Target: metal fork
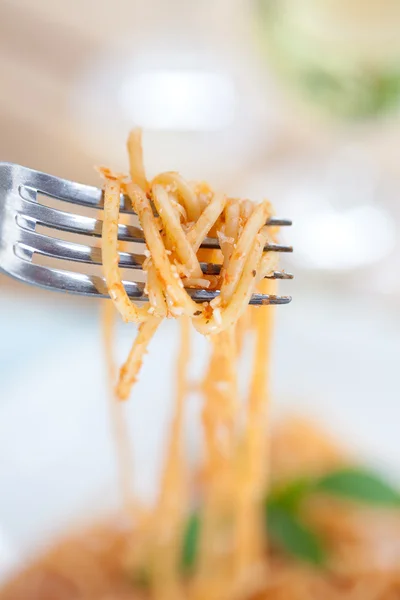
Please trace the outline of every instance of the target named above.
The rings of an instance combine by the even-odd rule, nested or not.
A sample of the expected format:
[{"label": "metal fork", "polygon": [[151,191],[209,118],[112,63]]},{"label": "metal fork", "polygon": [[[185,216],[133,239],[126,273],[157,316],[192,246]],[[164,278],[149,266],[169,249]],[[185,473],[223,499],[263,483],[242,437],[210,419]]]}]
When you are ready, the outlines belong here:
[{"label": "metal fork", "polygon": [[[89,239],[101,237],[102,220],[97,218],[103,206],[103,193],[98,188],[65,180],[21,166],[9,163],[0,163],[0,270],[21,281],[49,289],[90,296],[109,297],[104,277],[55,268],[32,263],[35,254],[68,262],[83,263],[94,265],[102,265],[101,248],[90,245]],[[95,210],[93,217],[67,212],[46,206],[38,202],[38,194]],[[119,224],[118,237],[123,241],[142,243],[144,248],[144,235],[141,227]],[[144,253],[119,252],[119,264],[121,268],[141,270],[145,257]],[[88,243],[77,243],[46,235],[37,231],[37,226],[43,226],[51,230],[63,231],[86,236]],[[249,304],[259,305],[268,304],[285,304],[291,302],[291,297],[254,294]],[[147,301],[143,283],[123,281],[125,288],[129,296],[136,302]],[[218,291],[187,289],[188,293],[197,302],[209,301],[218,295]],[[205,274],[219,274],[220,264],[200,263]],[[291,252],[292,248],[284,245],[268,244],[264,251]],[[133,214],[129,200],[121,194],[121,212]],[[289,226],[291,222],[285,219],[271,218],[266,225]],[[218,240],[207,237],[201,247],[208,248],[219,248]],[[269,277],[276,279],[291,279],[292,275],[278,270]]]}]

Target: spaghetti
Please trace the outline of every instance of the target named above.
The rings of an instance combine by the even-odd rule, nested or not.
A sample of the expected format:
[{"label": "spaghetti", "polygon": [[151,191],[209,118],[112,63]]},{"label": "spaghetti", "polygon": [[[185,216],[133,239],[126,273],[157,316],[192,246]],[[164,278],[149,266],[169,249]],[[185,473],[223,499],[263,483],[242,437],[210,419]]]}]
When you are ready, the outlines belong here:
[{"label": "spaghetti", "polygon": [[[368,506],[322,493],[296,497],[312,482],[349,462],[341,450],[313,425],[298,419],[289,419],[269,436],[269,359],[274,310],[246,306],[257,285],[262,293],[275,294],[275,282],[263,278],[276,267],[274,254],[262,254],[266,240],[275,241],[276,229],[263,226],[272,210],[266,201],[259,205],[214,193],[205,183],[191,184],[176,173],[166,172],[149,181],[144,171],[140,131],[136,130],[129,136],[130,178],[112,174],[107,168],[101,170],[106,182],[102,250],[105,276],[112,302],[106,302],[103,318],[104,335],[112,392],[111,417],[114,427],[125,510],[108,521],[66,538],[0,590],[0,600],[310,600],[388,600],[400,598],[400,512],[397,506]],[[135,500],[128,435],[121,410],[137,377],[148,345],[164,318],[180,318],[181,340],[176,372],[176,398],[158,493],[154,506],[144,507]],[[143,228],[147,247],[144,265],[149,302],[137,307],[126,295],[118,265],[118,227],[121,191],[127,194]],[[204,377],[196,387],[202,397],[201,421],[204,444],[203,459],[197,469],[188,469],[182,435],[188,396],[194,387],[188,376],[191,347],[191,325],[209,338],[210,356]],[[113,325],[117,312],[127,321],[138,323],[138,333],[126,361],[117,377],[112,354]],[[253,340],[253,359],[247,398],[241,400],[237,378],[242,348]],[[210,303],[196,304],[186,290],[190,288],[219,289],[220,295]],[[208,233],[219,239],[220,250],[207,251],[200,247]],[[329,551],[329,562],[323,564],[314,539],[323,539]],[[220,275],[204,273],[200,260],[221,264]],[[272,528],[291,539],[291,548],[277,545]],[[400,496],[393,492],[388,496],[399,501]],[[314,562],[304,562],[311,552]],[[275,521],[270,521],[271,507]]]},{"label": "spaghetti", "polygon": [[[187,329],[190,321],[198,332],[210,337],[212,348],[210,367],[203,385],[205,400],[203,414],[205,449],[205,472],[207,481],[198,572],[191,593],[195,599],[207,596],[218,600],[238,595],[238,590],[247,586],[255,567],[261,562],[263,546],[258,534],[258,511],[264,486],[260,486],[260,454],[264,454],[262,440],[265,436],[265,412],[261,407],[267,398],[261,353],[257,359],[251,388],[257,390],[255,400],[248,401],[248,420],[242,428],[235,375],[238,357],[236,325],[247,310],[248,303],[256,287],[277,265],[273,254],[263,254],[265,243],[273,241],[274,229],[270,233],[265,225],[271,214],[271,205],[266,201],[257,205],[215,193],[205,184],[189,184],[177,172],[162,173],[149,182],[145,176],[140,132],[136,129],[129,135],[130,180],[101,169],[105,180],[102,247],[104,272],[111,299],[124,320],[139,323],[139,330],[127,360],[120,372],[115,394],[122,400],[127,398],[136,379],[146,350],[162,319],[176,317],[184,319],[182,356],[187,353]],[[177,550],[180,546],[178,532],[184,510],[171,512],[171,505],[178,504],[183,492],[182,474],[184,470],[179,442],[183,411],[182,394],[184,376],[183,368],[178,375],[179,402],[174,420],[172,443],[165,468],[155,520],[158,536],[167,539],[157,550],[152,579],[156,597],[173,599],[184,593],[179,588]],[[127,194],[145,235],[147,255],[143,268],[147,275],[146,287],[149,301],[145,306],[136,306],[129,298],[124,288],[118,266],[118,228],[121,191]],[[219,289],[219,295],[209,303],[198,304],[188,295],[187,288]],[[203,273],[198,256],[200,252],[211,260],[222,265],[219,277]],[[220,240],[220,250],[206,253],[199,248],[210,232]],[[254,323],[264,339],[257,342],[262,353],[268,344],[268,328],[263,327],[264,319],[255,318]],[[231,539],[229,553],[218,551],[223,536]],[[230,525],[221,534],[221,524],[230,513]],[[238,499],[234,511],[229,506],[232,495]],[[160,514],[162,523],[169,522],[167,529],[160,526]]]},{"label": "spaghetti", "polygon": [[[165,172],[148,181],[144,168],[140,130],[133,130],[128,139],[129,177],[113,173],[108,169],[99,169],[105,181],[102,244],[103,269],[111,301],[124,321],[138,323],[138,332],[126,361],[120,370],[113,393],[118,400],[127,399],[138,376],[147,347],[164,318],[179,318],[181,323],[181,345],[177,374],[177,397],[158,498],[152,511],[136,510],[135,544],[126,550],[123,562],[131,572],[147,571],[152,596],[157,600],[203,599],[218,600],[247,597],[249,589],[258,589],[260,577],[263,573],[265,543],[259,532],[260,509],[266,481],[266,433],[268,392],[264,361],[270,342],[272,309],[248,309],[248,303],[257,286],[262,285],[266,293],[273,293],[274,283],[263,279],[276,269],[276,255],[264,252],[265,243],[275,241],[276,229],[264,226],[272,212],[268,201],[257,204],[216,193],[205,183],[189,183],[175,172]],[[210,339],[211,353],[209,366],[200,390],[204,398],[202,421],[204,442],[203,503],[197,564],[189,583],[181,578],[180,555],[193,485],[188,474],[182,438],[185,404],[189,389],[187,374],[191,326]],[[124,287],[118,263],[120,247],[118,237],[121,192],[127,195],[142,227],[146,245],[146,258],[143,264],[148,302],[143,306],[131,301]],[[250,386],[252,393],[246,404],[240,403],[236,376],[243,339],[248,330],[255,336],[255,363]],[[129,443],[119,407],[114,404],[111,414],[118,443],[118,452],[125,503],[129,508],[132,491]],[[107,303],[104,318],[104,334],[108,357],[110,379],[114,378],[114,367],[110,348],[113,323],[111,304]],[[196,303],[188,292],[188,288],[219,290],[219,294],[212,302]],[[220,249],[211,251],[200,248],[208,234],[219,239]],[[201,260],[221,264],[219,276],[202,268]]]},{"label": "spaghetti", "polygon": [[[102,242],[103,268],[110,296],[117,310],[125,321],[140,323],[139,333],[126,363],[121,371],[117,392],[121,399],[127,398],[138,373],[144,353],[161,320],[166,317],[188,316],[198,331],[205,335],[215,335],[234,326],[245,309],[258,283],[275,268],[274,253],[263,254],[263,249],[270,235],[265,224],[272,211],[268,201],[255,206],[249,201],[239,201],[213,192],[203,184],[190,185],[179,174],[171,172],[163,173],[148,182],[145,176],[140,132],[134,129],[129,136],[128,145],[131,179],[127,181],[121,176],[114,175],[107,169],[100,170],[105,178],[104,201],[104,218]],[[143,266],[147,279],[148,304],[140,307],[130,300],[124,288],[118,265],[118,230],[120,199],[121,191],[127,194],[138,217],[145,236],[148,256]],[[219,276],[203,274],[197,254],[204,239],[211,231],[221,239],[221,250],[215,253],[223,267]],[[209,303],[197,304],[184,287],[220,289],[220,295]]]}]

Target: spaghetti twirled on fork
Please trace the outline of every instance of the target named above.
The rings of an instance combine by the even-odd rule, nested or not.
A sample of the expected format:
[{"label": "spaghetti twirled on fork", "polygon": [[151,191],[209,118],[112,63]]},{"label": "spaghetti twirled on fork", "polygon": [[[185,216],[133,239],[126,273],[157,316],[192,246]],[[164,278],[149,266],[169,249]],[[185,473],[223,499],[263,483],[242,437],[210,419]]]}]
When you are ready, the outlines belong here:
[{"label": "spaghetti twirled on fork", "polygon": [[[140,131],[132,130],[128,142],[131,178],[127,181],[121,176],[114,175],[107,169],[100,169],[105,178],[104,197],[104,219],[102,241],[103,268],[111,299],[125,321],[140,323],[138,335],[127,362],[122,369],[118,390],[119,398],[126,398],[138,371],[147,345],[163,318],[186,316],[190,318],[196,330],[205,335],[216,335],[233,327],[245,310],[258,283],[276,268],[275,253],[262,253],[267,241],[273,241],[274,229],[264,225],[271,215],[270,203],[266,201],[256,205],[248,200],[233,199],[214,192],[204,183],[192,184],[184,180],[177,172],[165,172],[147,182],[144,171]],[[138,306],[130,300],[124,288],[118,266],[118,227],[121,190],[127,194],[138,217],[144,233],[147,249],[143,269],[147,274],[146,289],[150,301],[144,306]],[[219,276],[203,273],[198,254],[206,252],[199,247],[208,234],[214,234],[220,240],[220,251],[214,251],[214,256],[222,265]],[[220,289],[219,296],[200,305],[192,299],[185,288]],[[158,215],[154,214],[153,205]]]},{"label": "spaghetti twirled on fork", "polygon": [[[190,321],[198,332],[209,337],[212,349],[209,367],[201,387],[204,398],[202,417],[205,448],[204,467],[206,482],[198,564],[190,594],[190,598],[228,598],[251,585],[260,566],[264,543],[259,534],[259,509],[265,487],[266,430],[268,391],[266,356],[270,344],[271,309],[248,309],[248,303],[257,287],[268,295],[275,293],[275,282],[266,279],[277,267],[276,253],[264,253],[265,244],[275,241],[277,227],[265,225],[272,213],[269,201],[258,204],[214,193],[206,183],[189,183],[176,172],[164,172],[148,182],[144,171],[140,130],[133,130],[129,137],[130,178],[114,175],[107,169],[100,169],[104,179],[104,219],[102,241],[103,269],[112,302],[124,320],[138,323],[139,329],[128,357],[120,372],[116,389],[117,399],[127,399],[137,376],[147,347],[163,318],[182,318],[182,345],[177,376],[178,392],[170,439],[157,501],[152,520],[154,529],[152,555],[152,584],[155,598],[172,599],[183,597],[178,557],[182,542],[182,524],[186,516],[185,467],[181,438],[187,382],[186,376]],[[143,307],[131,301],[124,287],[118,265],[118,230],[121,192],[128,196],[143,228],[146,245],[146,258],[142,267],[147,276],[146,289],[149,301]],[[236,375],[243,335],[247,329],[255,333],[255,347],[251,389],[244,420],[238,397]],[[188,292],[190,288],[218,290],[219,294],[211,301],[200,304],[194,301]],[[230,551],[220,552],[221,524],[229,518]],[[200,247],[207,235],[219,239],[220,250],[207,250]],[[204,273],[200,260],[221,264],[219,275]],[[140,568],[140,558],[133,561]]]}]

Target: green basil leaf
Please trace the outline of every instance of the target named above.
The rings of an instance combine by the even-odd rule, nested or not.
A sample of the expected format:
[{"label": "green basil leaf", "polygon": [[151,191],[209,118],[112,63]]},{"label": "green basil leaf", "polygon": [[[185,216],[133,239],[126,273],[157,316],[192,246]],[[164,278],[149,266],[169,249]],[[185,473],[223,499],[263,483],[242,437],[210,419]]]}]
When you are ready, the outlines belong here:
[{"label": "green basil leaf", "polygon": [[194,567],[197,555],[200,529],[200,518],[198,513],[193,513],[189,518],[187,524],[184,537],[182,550],[181,561],[182,567],[185,572],[190,572]]},{"label": "green basil leaf", "polygon": [[296,479],[290,482],[272,489],[271,494],[268,501],[292,512],[296,510],[302,500],[313,488],[313,481],[304,477],[305,478]]},{"label": "green basil leaf", "polygon": [[317,535],[304,524],[301,521],[296,515],[275,503],[269,502],[267,505],[267,523],[269,539],[280,548],[289,554],[301,560],[320,566],[324,564],[326,560],[325,550],[321,541]]},{"label": "green basil leaf", "polygon": [[400,493],[380,476],[371,471],[365,469],[353,467],[354,468],[344,468],[327,474],[318,479],[314,485],[314,491],[322,491],[335,496],[346,498],[373,505],[388,506],[400,506]]}]

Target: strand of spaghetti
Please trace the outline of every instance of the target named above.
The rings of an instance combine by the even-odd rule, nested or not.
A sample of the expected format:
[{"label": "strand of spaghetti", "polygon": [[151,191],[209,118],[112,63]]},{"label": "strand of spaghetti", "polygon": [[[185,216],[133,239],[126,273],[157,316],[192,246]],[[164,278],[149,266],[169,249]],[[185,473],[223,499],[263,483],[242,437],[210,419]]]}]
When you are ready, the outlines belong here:
[{"label": "strand of spaghetti", "polygon": [[249,328],[249,311],[245,310],[239,319],[236,326],[236,350],[238,355],[240,356],[242,352],[245,338],[245,336]]},{"label": "strand of spaghetti", "polygon": [[[265,494],[269,461],[267,440],[269,393],[268,384],[270,377],[270,354],[274,313],[274,306],[267,310],[259,310],[253,306],[251,310],[254,323],[256,336],[255,341],[253,365],[249,394],[247,404],[247,420],[245,426],[241,467],[236,480],[236,521],[237,527],[235,549],[235,569],[242,586],[245,584],[254,565],[261,564],[265,551],[265,540],[260,535],[261,527],[262,505]],[[277,289],[276,281],[262,280],[260,284],[260,292],[268,294],[275,294]]]},{"label": "strand of spaghetti", "polygon": [[[250,459],[250,464],[255,466],[257,476],[258,494],[264,494],[266,485],[265,476],[266,471],[265,466],[265,432],[267,424],[267,410],[270,394],[268,386],[270,379],[272,332],[274,320],[275,307],[271,306],[268,310],[257,310],[257,306],[250,309],[255,323],[256,337],[256,342],[251,380],[248,401],[248,438],[251,444]],[[262,294],[277,294],[277,281],[264,279],[258,283],[258,288]]]},{"label": "strand of spaghetti", "polygon": [[[225,208],[226,221],[224,235],[225,240],[232,240],[230,241],[220,241],[220,245],[224,256],[223,268],[223,272],[225,272],[233,251],[236,242],[238,237],[239,229],[239,225],[240,205],[239,201],[235,199],[230,199]],[[223,281],[223,273],[221,278]]]},{"label": "strand of spaghetti", "polygon": [[210,287],[211,283],[208,279],[202,278],[186,277],[182,279],[186,288],[205,289],[211,288]]},{"label": "strand of spaghetti", "polygon": [[127,192],[132,202],[134,209],[137,213],[146,238],[146,242],[151,254],[152,260],[157,271],[158,276],[165,286],[165,292],[171,299],[176,306],[182,309],[183,313],[190,316],[202,309],[190,297],[184,289],[183,284],[175,267],[171,265],[148,198],[138,186],[129,182],[126,186]]},{"label": "strand of spaghetti", "polygon": [[[231,460],[232,457],[234,437],[235,418],[238,407],[237,378],[236,360],[237,356],[235,344],[235,326],[218,334],[214,338],[216,344],[219,350],[218,370],[215,378],[220,397],[220,422],[224,427],[224,436],[219,431],[219,451]],[[222,381],[223,385],[219,385]]]},{"label": "strand of spaghetti", "polygon": [[165,232],[170,239],[177,255],[181,263],[185,265],[185,269],[187,270],[189,275],[195,278],[201,278],[203,275],[198,259],[182,228],[180,221],[170,202],[168,194],[164,188],[160,185],[152,185],[152,196],[155,206],[164,226]]},{"label": "strand of spaghetti", "polygon": [[243,200],[240,205],[240,219],[242,229],[243,227],[246,223],[252,214],[255,208],[254,203],[250,200]]},{"label": "strand of spaghetti", "polygon": [[[217,232],[220,241],[220,245],[223,257],[223,262],[220,274],[220,282],[223,282],[226,276],[226,271],[234,249],[236,246],[239,233],[240,202],[234,199],[230,199],[225,207],[224,215],[226,221],[223,227],[223,232]],[[220,296],[213,304],[221,304]]]},{"label": "strand of spaghetti", "polygon": [[156,331],[161,321],[159,317],[148,317],[148,319],[139,325],[138,333],[135,339],[127,359],[121,369],[118,383],[116,389],[117,397],[121,400],[126,400],[130,393],[132,387],[136,380],[139,371],[142,365],[143,357],[146,352],[148,345]]},{"label": "strand of spaghetti", "polygon": [[276,252],[268,252],[264,254],[261,263],[258,275],[258,282],[261,282],[263,279],[277,270],[279,262],[279,254]]},{"label": "strand of spaghetti", "polygon": [[248,253],[254,242],[254,238],[264,225],[268,217],[268,206],[265,204],[259,204],[255,209],[247,221],[237,242],[236,247],[232,253],[224,275],[220,295],[222,307],[230,300],[237,284],[244,264],[247,259]]},{"label": "strand of spaghetti", "polygon": [[145,193],[148,189],[148,183],[146,178],[143,159],[142,140],[142,134],[140,128],[134,128],[129,135],[127,145],[129,158],[130,172],[130,176],[133,182],[135,182]]},{"label": "strand of spaghetti", "polygon": [[[272,242],[277,243],[278,241],[278,235],[280,230],[280,226],[270,226],[269,229],[269,235]],[[270,201],[266,199],[262,201],[269,207],[269,213],[270,217],[275,216],[275,211]]]},{"label": "strand of spaghetti", "polygon": [[105,355],[107,367],[107,376],[109,388],[111,426],[114,433],[113,438],[115,442],[119,485],[121,491],[124,508],[128,512],[135,503],[133,500],[133,461],[128,429],[122,410],[122,406],[117,400],[115,393],[114,386],[117,372],[113,356],[113,343],[116,311],[111,301],[105,301],[102,310],[102,330]]},{"label": "strand of spaghetti", "polygon": [[[136,183],[144,190],[148,190],[148,184],[145,175],[141,137],[141,131],[137,129],[131,132],[128,141],[128,145],[131,179]],[[160,277],[156,272],[152,262],[148,268],[148,272],[147,289],[149,294],[151,307],[156,315],[164,317],[167,313],[167,306],[164,292],[161,285]],[[174,183],[180,190],[187,203],[193,202],[193,195],[187,183],[177,174],[170,178],[170,183]]]},{"label": "strand of spaghetti", "polygon": [[229,567],[231,558],[229,545],[233,515],[232,500],[234,489],[234,471],[231,466],[234,453],[234,436],[239,404],[237,399],[236,364],[235,332],[232,328],[211,337],[212,352],[206,376],[203,383],[202,390],[205,397],[202,418],[205,441],[206,491],[202,511],[202,525],[199,542],[200,546],[199,561],[195,583],[195,599],[206,597],[211,600],[219,600],[226,597],[231,597],[229,593],[232,579],[232,573]]},{"label": "strand of spaghetti", "polygon": [[151,187],[157,184],[163,185],[167,190],[175,188],[178,194],[178,202],[180,198],[186,211],[188,221],[196,222],[199,217],[201,211],[198,200],[194,191],[191,187],[179,173],[173,172],[165,172],[156,176],[151,183]]},{"label": "strand of spaghetti", "polygon": [[176,367],[177,386],[174,413],[169,434],[169,440],[156,509],[155,532],[154,531],[155,547],[152,588],[155,600],[177,600],[182,597],[180,569],[180,556],[187,499],[185,457],[183,450],[182,430],[183,426],[185,402],[188,391],[188,367],[190,359],[190,321],[188,317],[182,317],[180,324],[180,344]]},{"label": "strand of spaghetti", "polygon": [[[217,333],[233,326],[246,308],[254,290],[256,282],[256,276],[259,266],[268,232],[262,231],[257,235],[247,259],[244,269],[238,284],[228,304],[225,308],[219,310],[214,310],[212,318],[207,321],[206,317],[203,315],[198,318],[193,317],[193,324],[197,331],[206,335],[209,333]],[[215,316],[218,314],[219,318]]]},{"label": "strand of spaghetti", "polygon": [[168,187],[164,189],[168,194],[169,199],[173,209],[179,219],[185,223],[187,222],[187,213],[183,205],[180,203],[178,198],[174,193],[170,192]]},{"label": "strand of spaghetti", "polygon": [[227,197],[222,194],[214,194],[213,198],[203,211],[198,219],[187,232],[187,239],[196,253],[199,249],[201,244],[216,221],[223,211],[227,201]]},{"label": "strand of spaghetti", "polygon": [[[161,216],[157,219],[162,225],[161,234],[166,251],[174,271],[176,270],[180,278],[188,277],[190,273],[190,269],[186,265],[184,260],[179,259],[179,254],[174,237],[169,235],[167,230],[162,222]],[[183,206],[178,202],[173,194],[167,192],[169,205],[175,216],[184,235],[183,226],[186,222],[186,212]],[[196,255],[196,259],[198,262],[198,258]],[[191,266],[192,268],[193,262]]]},{"label": "strand of spaghetti", "polygon": [[[237,422],[238,403],[237,398],[236,371],[238,354],[236,344],[236,327],[230,327],[212,338],[219,352],[213,351],[211,363],[214,363],[214,369],[210,368],[209,375],[210,381],[205,389],[206,401],[204,409],[203,423],[212,479],[208,483],[203,519],[203,530],[201,536],[202,557],[197,580],[197,589],[200,598],[205,592],[210,598],[210,577],[211,579],[211,597],[216,599],[229,594],[232,583],[232,575],[227,577],[223,562],[229,564],[230,556],[220,556],[221,538],[227,535],[225,524],[221,529],[221,524],[229,522],[229,518],[232,514],[230,502],[235,490],[234,481],[234,471],[232,467],[234,443],[234,427]],[[229,262],[239,231],[240,202],[230,199],[225,208],[225,224],[223,228],[223,235],[218,235],[223,256],[222,279],[224,270]],[[219,565],[220,573],[213,576],[213,565]],[[223,440],[227,445],[224,453],[221,444]],[[234,520],[230,526],[234,528]],[[221,460],[224,455],[225,461]]]},{"label": "strand of spaghetti", "polygon": [[149,315],[161,317],[166,317],[168,313],[168,309],[162,285],[160,281],[156,270],[150,258],[147,270],[147,291],[151,307],[147,310]]},{"label": "strand of spaghetti", "polygon": [[119,180],[111,179],[106,179],[104,191],[104,217],[102,233],[102,258],[104,274],[109,294],[116,308],[126,322],[131,321],[137,322],[142,321],[148,317],[148,306],[138,308],[132,303],[127,294],[123,285],[118,264],[118,227],[120,204],[120,198],[121,184]]}]

